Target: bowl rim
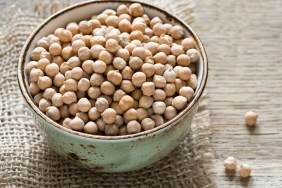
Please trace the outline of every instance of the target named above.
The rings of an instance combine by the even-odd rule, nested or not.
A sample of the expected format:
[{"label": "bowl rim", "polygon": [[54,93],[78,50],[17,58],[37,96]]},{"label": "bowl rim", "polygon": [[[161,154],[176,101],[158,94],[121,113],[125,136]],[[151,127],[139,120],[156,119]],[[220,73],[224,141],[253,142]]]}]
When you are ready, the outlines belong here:
[{"label": "bowl rim", "polygon": [[152,134],[157,134],[157,133],[171,125],[176,126],[176,123],[191,110],[193,106],[197,103],[201,96],[203,92],[207,82],[208,72],[208,61],[205,49],[199,37],[189,25],[177,16],[167,11],[150,4],[133,0],[116,0],[115,3],[127,3],[125,4],[139,3],[143,6],[150,9],[154,9],[162,14],[166,15],[168,17],[172,18],[182,25],[182,27],[188,31],[193,38],[197,46],[202,57],[203,63],[203,74],[202,81],[199,83],[200,85],[191,102],[189,102],[187,107],[174,117],[174,118],[163,124],[150,130],[145,131],[138,133],[127,135],[115,136],[111,136],[93,135],[69,129],[47,117],[35,104],[28,93],[27,90],[24,79],[25,75],[24,70],[25,58],[27,54],[28,49],[31,44],[39,31],[49,22],[53,19],[71,10],[75,9],[79,7],[86,6],[90,4],[103,3],[112,3],[107,0],[91,0],[72,5],[61,10],[53,14],[44,20],[40,25],[35,28],[26,41],[20,54],[18,65],[18,72],[17,77],[21,92],[26,102],[33,111],[47,122],[53,126],[73,135],[81,136],[81,137],[94,139],[105,140],[119,140],[133,138],[139,138],[142,136],[148,136]]}]

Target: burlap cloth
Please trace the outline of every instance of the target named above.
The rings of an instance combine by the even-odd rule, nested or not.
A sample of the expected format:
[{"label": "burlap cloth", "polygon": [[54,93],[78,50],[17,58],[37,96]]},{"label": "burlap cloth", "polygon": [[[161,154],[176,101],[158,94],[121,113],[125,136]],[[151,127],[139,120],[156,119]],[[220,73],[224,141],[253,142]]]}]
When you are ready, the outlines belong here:
[{"label": "burlap cloth", "polygon": [[[31,4],[21,3],[15,4],[5,9],[0,16],[0,109],[0,187],[181,187],[185,188],[190,187],[213,187],[214,185],[206,167],[212,157],[212,154],[209,147],[209,137],[211,133],[209,126],[209,112],[206,108],[208,99],[206,95],[203,96],[200,105],[199,110],[194,120],[191,130],[184,141],[167,157],[151,166],[139,171],[120,174],[116,174],[96,173],[73,166],[69,163],[53,152],[43,140],[35,126],[33,119],[24,102],[19,91],[16,77],[17,75],[17,64],[20,51],[25,41],[33,29],[45,18],[52,13],[72,3],[68,1],[61,2],[37,1]],[[191,24],[194,16],[193,11],[195,5],[192,0],[183,0],[179,1],[169,0],[151,0],[152,3],[170,10]]]}]

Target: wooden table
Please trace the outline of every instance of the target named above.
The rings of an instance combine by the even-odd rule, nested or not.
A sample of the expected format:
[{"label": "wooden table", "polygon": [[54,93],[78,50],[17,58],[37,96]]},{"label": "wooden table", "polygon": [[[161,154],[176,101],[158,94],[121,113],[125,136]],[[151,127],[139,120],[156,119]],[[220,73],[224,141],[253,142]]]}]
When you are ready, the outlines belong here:
[{"label": "wooden table", "polygon": [[[282,187],[282,73],[282,1],[278,0],[262,1],[264,0],[235,0],[231,1],[217,0],[196,0],[197,5],[195,10],[196,18],[194,28],[200,36],[206,47],[209,60],[209,76],[207,88],[210,99],[209,107],[211,114],[211,124],[213,132],[211,140],[211,144],[214,154],[214,161],[211,170],[218,187]],[[249,163],[252,167],[252,177],[245,179],[241,179],[236,175],[224,172],[223,161],[227,156],[233,156],[244,162]],[[252,129],[244,125],[244,114],[249,110],[253,110],[259,113],[258,125]]]}]

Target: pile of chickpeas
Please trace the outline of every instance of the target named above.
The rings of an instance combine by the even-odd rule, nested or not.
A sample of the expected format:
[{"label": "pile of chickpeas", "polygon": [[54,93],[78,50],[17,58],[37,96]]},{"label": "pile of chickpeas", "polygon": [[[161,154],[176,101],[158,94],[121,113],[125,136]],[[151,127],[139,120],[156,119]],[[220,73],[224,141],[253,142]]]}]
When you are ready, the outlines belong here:
[{"label": "pile of chickpeas", "polygon": [[194,40],[188,35],[185,39],[183,26],[165,23],[158,17],[150,18],[144,11],[142,6],[138,3],[134,3],[129,6],[121,5],[116,10],[106,9],[101,14],[92,16],[91,20],[83,20],[78,23],[72,22],[67,24],[65,28],[57,28],[54,33],[42,38],[37,42],[37,46],[31,53],[31,60],[26,66],[29,85],[29,91],[40,110],[53,120],[72,130],[98,135],[106,135],[111,136],[132,134],[152,129],[175,117],[180,111],[187,107],[188,102],[192,99],[197,86],[196,65],[200,55],[195,46]]}]

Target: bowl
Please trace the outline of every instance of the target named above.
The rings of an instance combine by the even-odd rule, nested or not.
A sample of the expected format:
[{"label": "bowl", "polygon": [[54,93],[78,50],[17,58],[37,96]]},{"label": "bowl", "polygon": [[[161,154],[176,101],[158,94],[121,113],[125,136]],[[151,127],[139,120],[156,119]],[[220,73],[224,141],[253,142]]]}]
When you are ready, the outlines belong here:
[{"label": "bowl", "polygon": [[60,155],[71,161],[72,164],[100,172],[123,172],[137,170],[145,167],[167,156],[186,136],[198,107],[200,98],[205,87],[208,71],[207,57],[202,43],[197,35],[186,23],[176,16],[150,4],[139,2],[143,6],[144,10],[150,17],[154,16],[158,16],[166,22],[182,25],[185,30],[185,35],[189,35],[194,38],[197,48],[200,53],[200,58],[197,64],[198,85],[196,89],[195,96],[185,109],[172,119],[164,124],[153,129],[135,134],[122,136],[110,136],[92,135],[71,130],[55,122],[49,118],[37,107],[28,91],[28,87],[27,76],[25,72],[25,64],[29,62],[32,49],[34,49],[38,40],[42,37],[54,32],[55,28],[62,27],[69,22],[74,21],[79,21],[85,19],[89,19],[91,15],[99,13],[108,8],[116,8],[121,4],[130,4],[136,1],[124,1],[120,0],[114,1],[108,1],[102,0],[100,1],[90,1],[79,3],[64,9],[52,15],[39,25],[31,34],[27,40],[20,54],[18,69],[18,80],[21,92],[29,108],[32,113],[42,135],[50,147]]}]

